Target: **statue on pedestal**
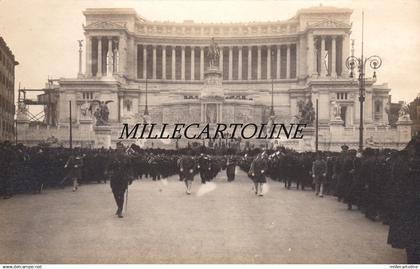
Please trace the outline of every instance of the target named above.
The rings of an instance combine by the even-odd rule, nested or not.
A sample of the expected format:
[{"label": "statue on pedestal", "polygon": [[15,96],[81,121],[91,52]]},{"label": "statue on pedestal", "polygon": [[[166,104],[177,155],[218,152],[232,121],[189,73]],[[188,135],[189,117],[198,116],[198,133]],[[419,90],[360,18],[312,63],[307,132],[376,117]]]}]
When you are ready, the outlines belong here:
[{"label": "statue on pedestal", "polygon": [[213,36],[207,55],[209,62],[210,66],[210,69],[215,67],[218,62],[218,61],[220,54],[220,50],[217,43],[215,41]]},{"label": "statue on pedestal", "polygon": [[343,120],[341,118],[341,108],[339,104],[335,101],[332,101],[331,104],[332,113],[331,113],[333,117],[332,121],[333,120],[335,121],[339,121]]},{"label": "statue on pedestal", "polygon": [[404,102],[404,103],[398,113],[399,116],[398,121],[411,121],[410,114],[410,110],[408,104]]},{"label": "statue on pedestal", "polygon": [[298,121],[298,123],[306,124],[310,127],[313,123],[315,118],[315,112],[313,106],[313,104],[310,98],[309,98],[305,101],[301,100],[297,103],[299,111],[299,114],[297,115]]}]

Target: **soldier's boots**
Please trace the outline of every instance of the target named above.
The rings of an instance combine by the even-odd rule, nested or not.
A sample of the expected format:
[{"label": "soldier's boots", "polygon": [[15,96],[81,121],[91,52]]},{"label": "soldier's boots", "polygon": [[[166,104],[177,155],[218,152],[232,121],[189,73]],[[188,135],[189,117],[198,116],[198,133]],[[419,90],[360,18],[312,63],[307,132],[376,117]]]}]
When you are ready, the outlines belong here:
[{"label": "soldier's boots", "polygon": [[114,214],[118,216],[118,218],[123,218],[122,211],[122,209],[117,209],[116,213]]},{"label": "soldier's boots", "polygon": [[186,190],[187,195],[191,195],[191,191],[192,183],[188,182],[187,183],[187,192]]}]

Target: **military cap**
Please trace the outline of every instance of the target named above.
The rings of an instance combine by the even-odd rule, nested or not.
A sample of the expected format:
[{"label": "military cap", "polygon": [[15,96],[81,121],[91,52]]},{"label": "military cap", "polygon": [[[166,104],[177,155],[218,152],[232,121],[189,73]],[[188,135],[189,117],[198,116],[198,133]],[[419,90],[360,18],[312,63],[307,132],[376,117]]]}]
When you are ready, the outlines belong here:
[{"label": "military cap", "polygon": [[342,145],[341,148],[344,152],[345,151],[349,149],[350,148],[346,145]]}]

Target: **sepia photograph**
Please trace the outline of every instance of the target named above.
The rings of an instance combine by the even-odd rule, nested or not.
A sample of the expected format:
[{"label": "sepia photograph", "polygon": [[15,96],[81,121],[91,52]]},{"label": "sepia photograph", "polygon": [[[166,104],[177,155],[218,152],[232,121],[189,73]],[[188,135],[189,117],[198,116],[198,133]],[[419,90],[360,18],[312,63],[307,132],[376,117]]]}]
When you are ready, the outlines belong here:
[{"label": "sepia photograph", "polygon": [[395,268],[417,268],[420,261],[420,75],[420,1],[416,0],[156,0],[0,0],[0,265],[4,268],[62,268],[68,264],[89,268],[99,264],[114,267],[133,265],[231,265],[238,264],[313,267],[324,265]]}]

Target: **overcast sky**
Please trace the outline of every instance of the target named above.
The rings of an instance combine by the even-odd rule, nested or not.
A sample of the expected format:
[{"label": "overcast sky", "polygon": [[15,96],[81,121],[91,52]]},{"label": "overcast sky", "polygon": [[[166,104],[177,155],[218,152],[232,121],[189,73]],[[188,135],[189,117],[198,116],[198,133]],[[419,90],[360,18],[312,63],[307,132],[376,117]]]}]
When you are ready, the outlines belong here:
[{"label": "overcast sky", "polygon": [[378,83],[388,82],[392,90],[393,101],[404,100],[409,101],[416,97],[420,90],[420,0],[400,0],[362,1],[338,0],[250,1],[243,0],[229,1],[222,0],[216,1],[190,1],[108,0],[0,0],[0,34],[6,41],[20,63],[16,69],[16,88],[20,82],[22,87],[31,88],[41,88],[48,78],[75,77],[78,70],[78,39],[84,39],[82,25],[84,21],[82,10],[92,7],[131,7],[136,9],[139,14],[150,20],[160,20],[181,21],[189,19],[198,22],[238,22],[279,20],[288,19],[295,15],[297,10],[321,4],[330,6],[347,7],[354,10],[352,17],[353,26],[351,38],[356,40],[356,55],[360,55],[361,25],[361,11],[365,11],[365,55],[381,55],[384,64],[378,72]]}]

